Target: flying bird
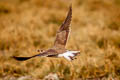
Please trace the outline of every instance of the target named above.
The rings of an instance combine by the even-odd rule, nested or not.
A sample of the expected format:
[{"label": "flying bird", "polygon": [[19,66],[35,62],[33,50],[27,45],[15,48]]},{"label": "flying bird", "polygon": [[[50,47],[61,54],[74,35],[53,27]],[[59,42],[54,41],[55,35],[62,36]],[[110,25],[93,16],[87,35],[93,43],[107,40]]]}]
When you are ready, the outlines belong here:
[{"label": "flying bird", "polygon": [[68,13],[66,18],[60,27],[56,34],[56,37],[53,47],[44,51],[43,51],[36,55],[34,55],[30,57],[19,57],[13,56],[13,58],[19,61],[24,61],[30,59],[34,57],[40,56],[40,57],[44,56],[47,57],[57,57],[55,58],[64,57],[66,59],[70,61],[75,59],[75,55],[76,57],[79,53],[80,55],[80,51],[74,51],[68,50],[65,48],[68,38],[70,31],[70,27],[72,16],[72,6],[70,5]]}]

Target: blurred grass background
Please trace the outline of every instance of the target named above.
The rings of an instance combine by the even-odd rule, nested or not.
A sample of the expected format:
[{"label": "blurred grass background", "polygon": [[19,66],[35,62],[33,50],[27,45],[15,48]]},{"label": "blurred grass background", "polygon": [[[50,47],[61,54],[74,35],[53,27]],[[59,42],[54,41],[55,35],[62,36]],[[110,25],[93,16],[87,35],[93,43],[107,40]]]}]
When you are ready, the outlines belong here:
[{"label": "blurred grass background", "polygon": [[[120,80],[120,0],[72,0],[74,1],[66,0],[53,0],[55,1],[47,0],[0,0],[0,80],[40,80],[44,79],[47,80],[51,80],[50,78],[58,77],[61,80],[84,80],[88,78],[91,80],[96,79],[105,80],[109,80],[113,79],[116,80]],[[67,45],[67,49],[74,50],[80,50],[81,54],[77,58],[76,60],[72,61],[72,66],[69,62],[62,58],[58,59],[54,58],[42,58],[38,57],[24,62],[18,62],[11,58],[11,56],[29,56],[37,54],[37,49],[46,49],[52,46],[54,42],[57,29],[58,29],[64,20],[66,16],[69,6],[72,1],[73,9],[72,28],[70,37]],[[58,80],[57,78],[54,80]]]}]

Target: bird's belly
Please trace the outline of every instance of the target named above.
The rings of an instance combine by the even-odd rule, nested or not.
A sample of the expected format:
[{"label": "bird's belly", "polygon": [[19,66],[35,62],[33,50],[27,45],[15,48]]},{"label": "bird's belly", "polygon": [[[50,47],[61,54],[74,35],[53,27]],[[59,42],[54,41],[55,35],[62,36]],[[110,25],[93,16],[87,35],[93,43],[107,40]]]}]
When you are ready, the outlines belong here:
[{"label": "bird's belly", "polygon": [[74,59],[74,57],[78,55],[79,53],[80,55],[80,51],[68,51],[64,53],[58,55],[58,57],[63,57],[68,60],[70,61]]}]

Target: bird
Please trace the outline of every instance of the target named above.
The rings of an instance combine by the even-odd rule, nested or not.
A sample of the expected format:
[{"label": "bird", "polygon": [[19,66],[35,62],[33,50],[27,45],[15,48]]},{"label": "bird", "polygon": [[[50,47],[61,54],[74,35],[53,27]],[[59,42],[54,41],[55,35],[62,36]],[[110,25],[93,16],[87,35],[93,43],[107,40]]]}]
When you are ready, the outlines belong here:
[{"label": "bird", "polygon": [[68,60],[69,61],[71,61],[77,58],[76,57],[79,53],[80,55],[80,51],[74,51],[66,49],[66,44],[69,36],[71,23],[72,17],[72,5],[70,5],[69,8],[67,15],[64,21],[57,32],[56,33],[56,38],[54,42],[53,47],[52,47],[48,49],[43,51],[43,50],[39,52],[41,53],[28,57],[19,57],[13,56],[13,58],[19,61],[24,61],[38,56],[43,57],[53,57],[58,58],[62,57]]}]

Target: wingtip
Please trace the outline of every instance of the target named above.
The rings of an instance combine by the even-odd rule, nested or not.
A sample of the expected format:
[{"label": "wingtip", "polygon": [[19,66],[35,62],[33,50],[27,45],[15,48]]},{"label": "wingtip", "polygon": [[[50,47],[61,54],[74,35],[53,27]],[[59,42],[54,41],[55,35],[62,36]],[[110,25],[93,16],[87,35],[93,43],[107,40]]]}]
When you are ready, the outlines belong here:
[{"label": "wingtip", "polygon": [[14,56],[10,57],[14,59],[16,60],[19,60],[18,57]]},{"label": "wingtip", "polygon": [[16,60],[17,60],[19,59],[15,56],[10,57]]},{"label": "wingtip", "polygon": [[70,5],[70,8],[72,8],[72,2]]},{"label": "wingtip", "polygon": [[72,2],[69,7],[70,11],[72,11]]},{"label": "wingtip", "polygon": [[24,61],[30,59],[32,57],[19,57],[13,56],[11,57],[18,61]]},{"label": "wingtip", "polygon": [[16,56],[12,56],[11,58],[16,59]]}]

